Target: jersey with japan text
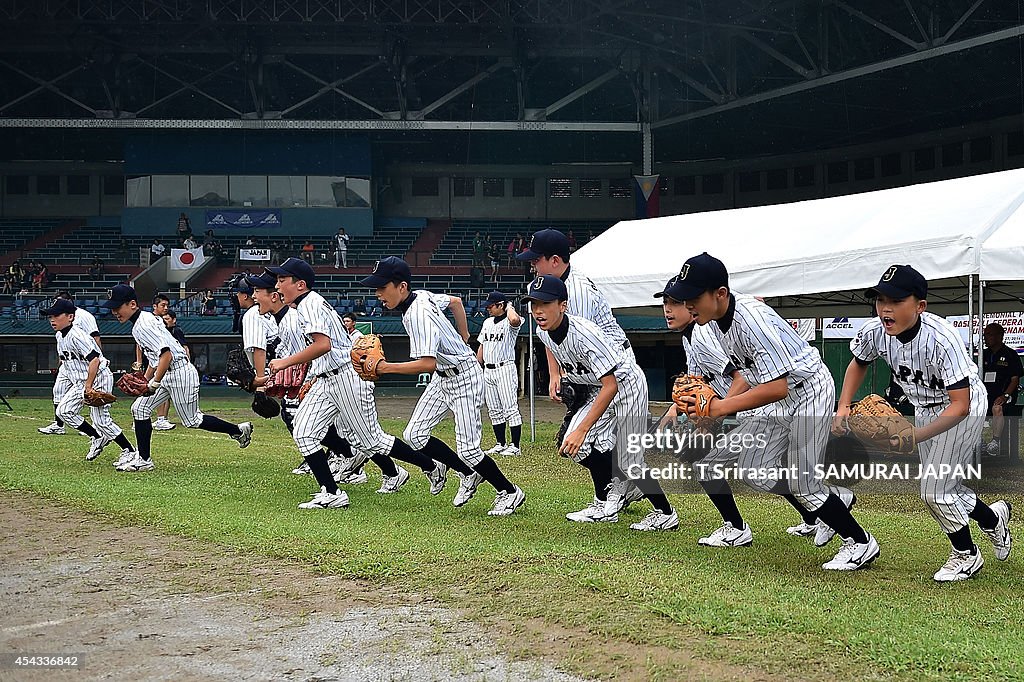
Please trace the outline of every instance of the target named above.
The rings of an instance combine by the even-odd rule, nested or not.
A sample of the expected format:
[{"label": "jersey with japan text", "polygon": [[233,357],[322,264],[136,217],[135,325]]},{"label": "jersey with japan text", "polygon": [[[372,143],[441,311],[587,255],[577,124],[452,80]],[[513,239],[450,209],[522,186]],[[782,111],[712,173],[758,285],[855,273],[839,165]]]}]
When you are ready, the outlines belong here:
[{"label": "jersey with japan text", "polygon": [[564,281],[568,295],[566,313],[592,321],[608,336],[612,343],[624,347],[627,341],[625,333],[612,314],[611,307],[604,296],[588,277],[574,269],[570,266]]},{"label": "jersey with japan text", "polygon": [[180,359],[188,360],[184,349],[172,335],[165,325],[162,319],[147,311],[141,309],[136,315],[132,328],[132,336],[142,351],[150,367],[156,367],[163,349],[169,349],[172,356],[172,363]]},{"label": "jersey with japan text", "polygon": [[333,307],[318,292],[310,291],[301,296],[296,307],[299,323],[308,345],[312,343],[314,334],[322,334],[328,337],[331,343],[330,351],[312,361],[310,367],[309,373],[315,375],[339,369],[351,361],[351,343],[340,317]]},{"label": "jersey with japan text", "polygon": [[769,306],[749,295],[730,294],[730,305],[724,317],[707,325],[735,367],[752,387],[786,376],[788,386],[791,390],[823,369],[823,364],[819,352],[799,336],[790,323],[783,319]]},{"label": "jersey with japan text", "polygon": [[477,338],[482,347],[482,355],[484,363],[496,365],[514,360],[516,339],[522,328],[522,321],[518,326],[512,327],[506,314],[499,317],[488,317],[483,323]]},{"label": "jersey with japan text", "polygon": [[86,334],[83,330],[72,325],[66,329],[56,332],[57,355],[60,360],[65,377],[76,384],[84,383],[88,373],[88,367],[93,358],[100,357],[100,363],[98,373],[104,370],[108,365],[108,361],[103,356],[94,338]]},{"label": "jersey with japan text", "polygon": [[[564,327],[550,331],[538,329],[537,334],[542,343],[550,349],[558,364],[564,381],[571,383],[597,386],[601,386],[601,378],[611,372],[615,373],[616,378],[621,378],[633,367],[623,348],[615,346],[602,330],[594,323],[589,320],[566,314],[564,318]],[[555,341],[563,333],[565,334],[561,341]]]},{"label": "jersey with japan text", "polygon": [[920,326],[910,339],[906,339],[906,332],[898,337],[887,334],[879,318],[870,319],[860,330],[849,345],[854,357],[867,364],[880,357],[889,365],[892,377],[901,387],[912,404],[919,407],[948,403],[947,387],[967,381],[973,392],[985,392],[975,364],[971,362],[963,342],[953,327],[944,319],[931,313],[925,312],[920,315]]},{"label": "jersey with japan text", "polygon": [[450,304],[451,298],[444,294],[437,294],[424,290],[417,290],[404,302],[405,310],[401,319],[410,339],[410,357],[416,359],[424,357],[435,357],[438,370],[447,370],[471,360],[476,363],[475,355],[442,311]]}]

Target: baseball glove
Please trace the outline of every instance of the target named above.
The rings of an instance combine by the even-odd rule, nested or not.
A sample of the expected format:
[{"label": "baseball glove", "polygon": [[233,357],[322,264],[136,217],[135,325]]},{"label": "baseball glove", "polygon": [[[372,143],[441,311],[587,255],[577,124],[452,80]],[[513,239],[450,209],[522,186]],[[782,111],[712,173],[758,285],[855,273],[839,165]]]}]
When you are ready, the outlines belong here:
[{"label": "baseball glove", "polygon": [[255,392],[252,403],[252,411],[265,419],[270,419],[278,416],[281,409],[279,403],[275,400],[267,395],[263,392]]},{"label": "baseball glove", "polygon": [[847,422],[852,433],[863,442],[889,454],[912,454],[916,446],[914,426],[896,410],[883,398],[876,394],[872,394],[853,404]]},{"label": "baseball glove", "polygon": [[256,389],[253,383],[255,379],[255,373],[244,351],[238,347],[229,351],[227,358],[225,375],[230,380],[236,383],[244,390],[248,392],[252,392]]},{"label": "baseball glove", "polygon": [[117,388],[127,395],[134,396],[146,396],[153,395],[153,391],[149,386],[149,381],[143,372],[133,372],[122,375],[115,384]]},{"label": "baseball glove", "polygon": [[386,360],[383,350],[381,336],[374,334],[366,334],[358,339],[353,346],[351,353],[351,358],[356,372],[364,381],[373,382],[378,380],[377,368],[380,362]]},{"label": "baseball glove", "polygon": [[[692,375],[680,375],[675,377],[672,392],[672,399],[680,412],[695,417],[697,421],[710,418],[711,403],[717,396],[711,386],[702,376]],[[684,398],[695,398],[695,403],[688,403]]]},{"label": "baseball glove", "polygon": [[267,395],[274,397],[294,397],[298,395],[305,380],[308,368],[305,364],[291,366],[277,372],[268,377],[265,385]]},{"label": "baseball glove", "polygon": [[112,394],[104,391],[100,391],[93,388],[84,391],[84,402],[91,407],[101,407],[112,403],[116,401],[116,397]]},{"label": "baseball glove", "polygon": [[314,377],[313,378],[303,383],[297,394],[296,401],[301,402],[305,397],[312,385],[316,383],[317,379],[318,378]]}]

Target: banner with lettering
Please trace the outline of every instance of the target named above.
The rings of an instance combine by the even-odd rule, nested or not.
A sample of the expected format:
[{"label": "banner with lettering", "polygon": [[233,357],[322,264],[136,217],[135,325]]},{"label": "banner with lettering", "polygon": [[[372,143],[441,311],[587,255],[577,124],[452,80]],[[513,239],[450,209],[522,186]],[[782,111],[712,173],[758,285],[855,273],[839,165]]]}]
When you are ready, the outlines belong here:
[{"label": "banner with lettering", "polygon": [[272,228],[281,226],[281,211],[273,209],[262,209],[258,210],[248,209],[220,209],[206,211],[206,224],[208,228]]}]

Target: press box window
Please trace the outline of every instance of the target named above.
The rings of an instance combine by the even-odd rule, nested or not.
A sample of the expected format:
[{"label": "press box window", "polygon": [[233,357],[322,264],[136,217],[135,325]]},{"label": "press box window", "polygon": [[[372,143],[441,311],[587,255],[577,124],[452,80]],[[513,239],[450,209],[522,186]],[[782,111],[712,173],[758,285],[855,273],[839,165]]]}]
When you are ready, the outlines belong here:
[{"label": "press box window", "polygon": [[453,189],[453,196],[460,197],[470,197],[475,196],[475,178],[465,177],[452,177]]},{"label": "press box window", "polygon": [[412,196],[439,196],[438,178],[434,177],[413,177],[411,180],[411,192]]},{"label": "press box window", "polygon": [[90,177],[87,175],[67,175],[67,195],[90,195]]},{"label": "press box window", "polygon": [[6,194],[11,195],[28,195],[29,191],[29,179],[27,175],[12,175],[5,178]]},{"label": "press box window", "polygon": [[54,175],[41,175],[37,177],[37,194],[42,195],[56,195],[60,194],[60,176]]},{"label": "press box window", "polygon": [[549,198],[570,198],[573,196],[572,189],[572,179],[553,178],[548,180]]},{"label": "press box window", "polygon": [[724,189],[724,176],[721,174],[702,175],[702,193],[706,195],[717,194],[723,193]]},{"label": "press box window", "polygon": [[600,198],[602,195],[601,181],[598,179],[581,179],[579,182],[580,197],[587,198]]},{"label": "press box window", "polygon": [[615,179],[609,180],[609,197],[614,198],[632,198],[633,194],[633,180]]},{"label": "press box window", "polygon": [[535,182],[533,178],[514,178],[512,181],[512,197],[531,197],[535,196]]},{"label": "press box window", "polygon": [[497,198],[505,197],[505,182],[504,178],[484,178],[482,181],[482,191],[484,197]]}]

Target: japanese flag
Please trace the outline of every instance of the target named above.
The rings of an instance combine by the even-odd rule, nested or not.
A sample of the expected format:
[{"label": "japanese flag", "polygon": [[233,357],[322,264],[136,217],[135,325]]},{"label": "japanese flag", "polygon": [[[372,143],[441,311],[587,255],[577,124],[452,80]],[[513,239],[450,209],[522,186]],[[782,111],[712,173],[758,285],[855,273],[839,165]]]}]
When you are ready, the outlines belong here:
[{"label": "japanese flag", "polygon": [[200,267],[204,261],[204,257],[202,248],[190,249],[171,249],[171,258],[170,265],[171,269],[182,270],[194,269]]}]

